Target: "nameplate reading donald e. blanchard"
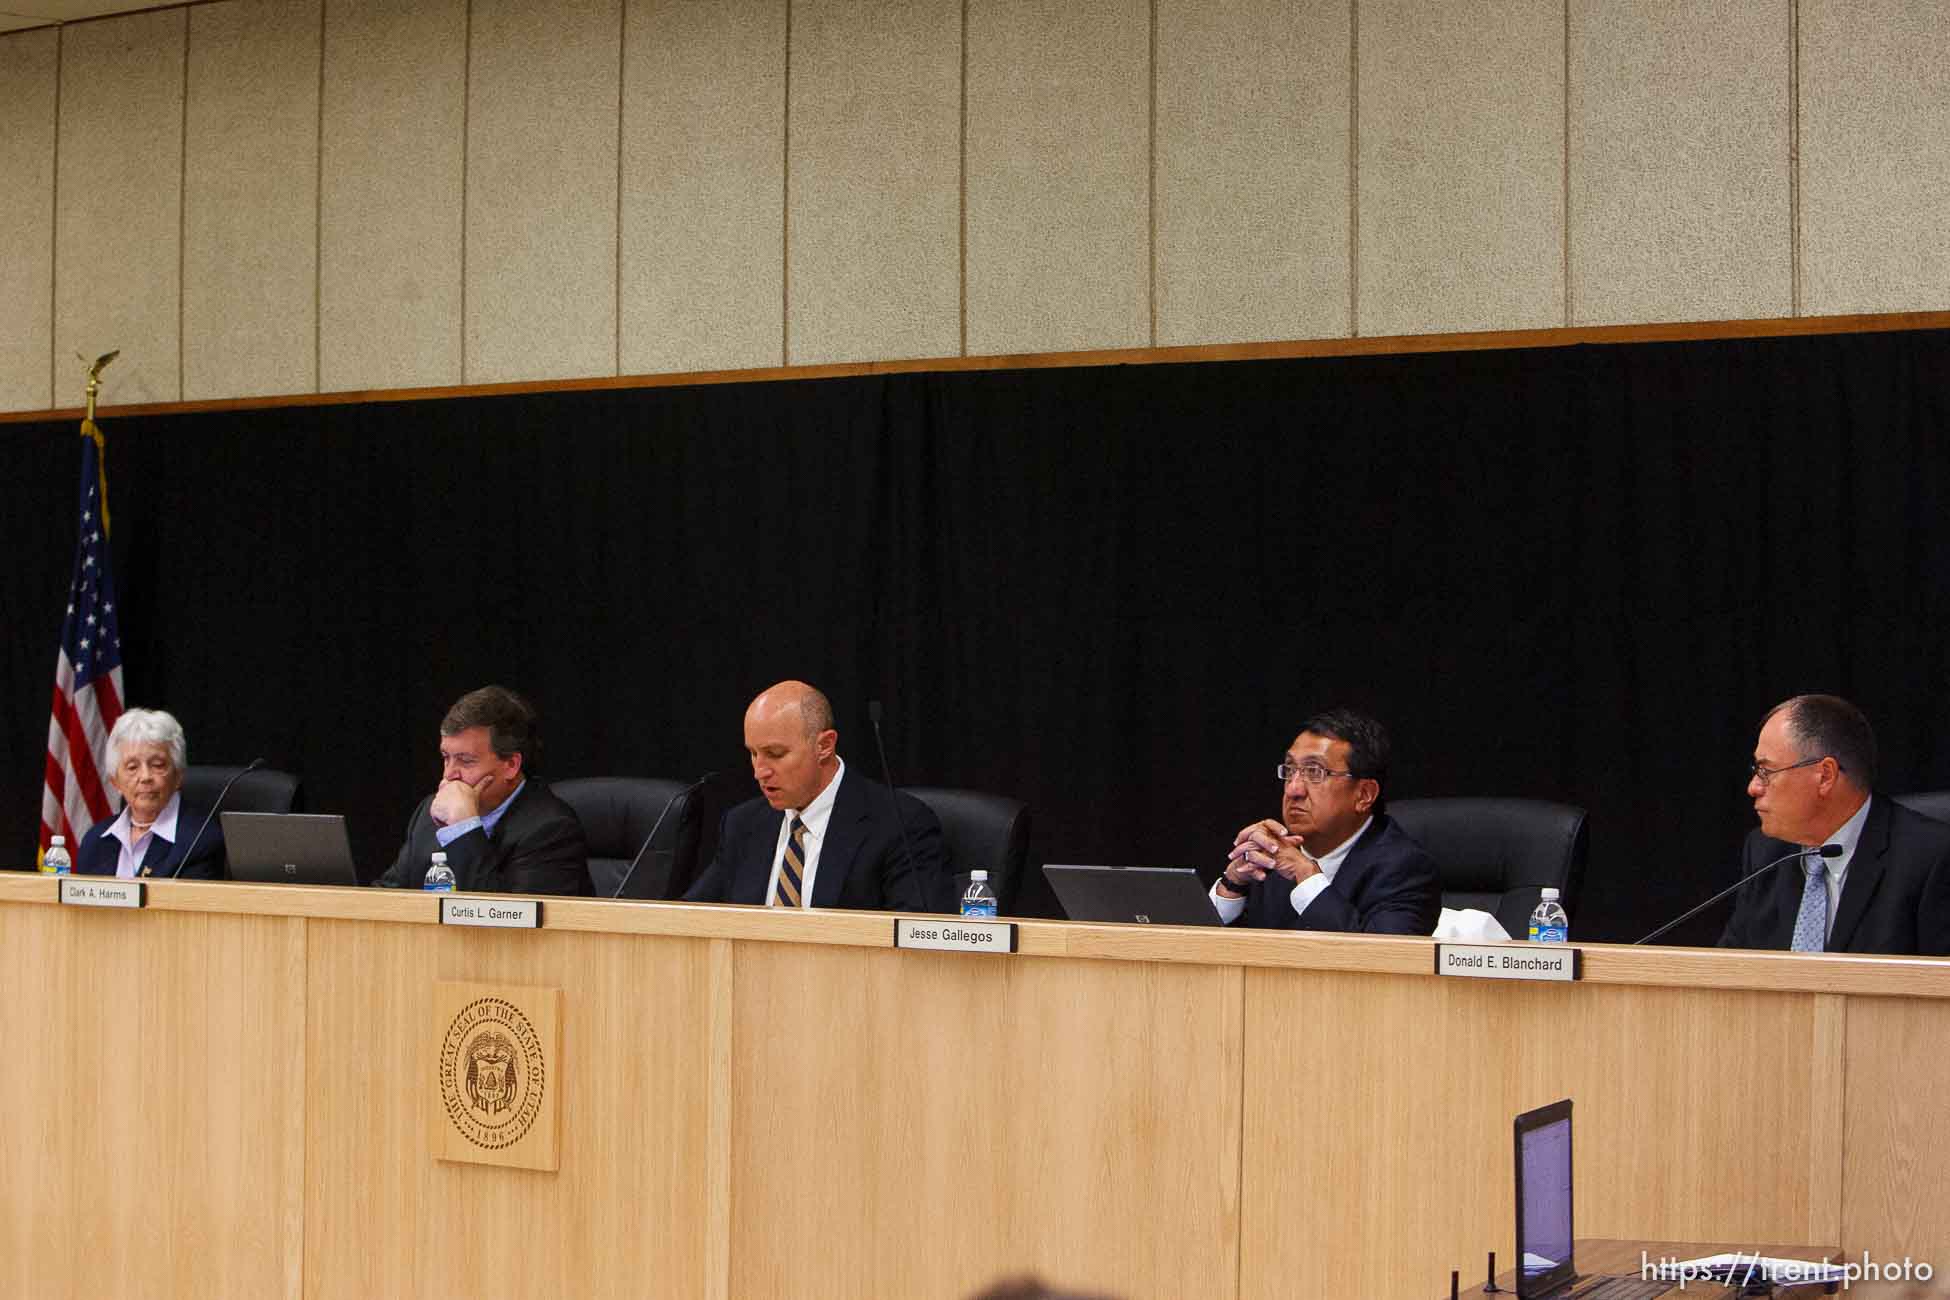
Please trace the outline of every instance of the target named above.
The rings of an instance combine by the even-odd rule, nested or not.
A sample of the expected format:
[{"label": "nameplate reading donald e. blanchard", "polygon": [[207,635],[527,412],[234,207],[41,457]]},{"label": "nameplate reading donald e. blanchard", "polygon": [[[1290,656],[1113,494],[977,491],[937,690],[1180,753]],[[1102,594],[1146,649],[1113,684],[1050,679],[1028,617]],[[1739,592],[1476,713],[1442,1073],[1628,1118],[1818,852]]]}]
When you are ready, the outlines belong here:
[{"label": "nameplate reading donald e. blanchard", "polygon": [[541,923],[541,902],[534,899],[510,899],[491,896],[442,896],[440,903],[440,919],[443,924],[501,928],[539,928]]},{"label": "nameplate reading donald e. blanchard", "polygon": [[101,907],[140,908],[144,906],[144,882],[124,879],[80,878],[62,876],[60,883],[59,901],[63,904]]},{"label": "nameplate reading donald e. blanchard", "polygon": [[1014,953],[1016,946],[1016,928],[1015,923],[930,917],[926,918],[901,918],[896,920],[895,947],[901,948],[962,952]]},{"label": "nameplate reading donald e. blanchard", "polygon": [[1581,978],[1581,954],[1579,949],[1561,944],[1514,943],[1493,945],[1474,945],[1441,943],[1436,946],[1436,972],[1440,975],[1487,979],[1550,981],[1572,981]]}]

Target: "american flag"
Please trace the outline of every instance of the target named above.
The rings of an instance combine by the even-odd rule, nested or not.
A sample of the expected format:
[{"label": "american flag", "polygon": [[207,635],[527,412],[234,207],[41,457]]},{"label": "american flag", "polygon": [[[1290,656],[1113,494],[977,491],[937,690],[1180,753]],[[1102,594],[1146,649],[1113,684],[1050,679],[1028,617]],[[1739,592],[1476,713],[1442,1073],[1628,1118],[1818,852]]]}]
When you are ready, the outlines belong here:
[{"label": "american flag", "polygon": [[122,659],[115,591],[111,580],[104,437],[91,419],[81,424],[82,454],[78,537],[55,674],[46,761],[40,845],[43,856],[53,834],[64,835],[72,853],[82,831],[114,812],[119,798],[104,778],[107,735],[123,711]]}]

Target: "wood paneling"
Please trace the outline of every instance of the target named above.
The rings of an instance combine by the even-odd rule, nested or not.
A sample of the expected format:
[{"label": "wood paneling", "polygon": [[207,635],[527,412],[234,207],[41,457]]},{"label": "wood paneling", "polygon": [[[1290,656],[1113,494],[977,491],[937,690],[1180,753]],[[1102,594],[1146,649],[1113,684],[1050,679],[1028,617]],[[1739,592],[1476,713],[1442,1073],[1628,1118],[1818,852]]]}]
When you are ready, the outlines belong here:
[{"label": "wood paneling", "polygon": [[190,9],[183,232],[183,396],[188,399],[317,389],[317,271],[320,0],[227,0]]},{"label": "wood paneling", "polygon": [[1848,999],[1846,1121],[1841,1137],[1845,1158],[1841,1193],[1843,1242],[1857,1262],[1865,1251],[1875,1261],[1894,1264],[1906,1256],[1932,1264],[1940,1286],[1950,1257],[1950,1200],[1940,1194],[1944,1170],[1950,1163],[1950,1120],[1945,1114],[1943,1053],[1950,1036],[1937,1001],[1863,997]]},{"label": "wood paneling", "polygon": [[9,233],[0,243],[0,317],[0,408],[29,408],[53,403],[51,359],[52,351],[56,107],[58,37],[54,28],[0,39],[0,191],[0,229]]},{"label": "wood paneling", "polygon": [[120,349],[121,357],[102,377],[106,401],[180,401],[181,248],[186,9],[164,9],[71,26],[62,31],[55,253],[54,331],[57,372],[65,377],[86,371],[74,358]]}]

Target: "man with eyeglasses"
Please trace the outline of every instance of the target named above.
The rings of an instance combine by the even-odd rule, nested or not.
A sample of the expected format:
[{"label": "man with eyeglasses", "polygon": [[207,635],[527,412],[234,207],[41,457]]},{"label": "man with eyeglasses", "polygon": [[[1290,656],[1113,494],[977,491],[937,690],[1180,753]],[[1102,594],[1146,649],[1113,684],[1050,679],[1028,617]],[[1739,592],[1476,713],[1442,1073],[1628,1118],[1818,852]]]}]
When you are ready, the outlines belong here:
[{"label": "man with eyeglasses", "polygon": [[[1864,715],[1847,701],[1832,695],[1802,695],[1779,704],[1763,718],[1746,788],[1761,822],[1748,836],[1743,853],[1743,874],[1785,857],[1789,860],[1746,885],[1736,897],[1734,911],[1719,942],[1727,947],[1939,956],[1950,952],[1950,828],[1873,793],[1878,755],[1872,728]],[[1812,851],[1795,858],[1797,846],[1814,851],[1831,844],[1840,846],[1840,856],[1825,858]]]},{"label": "man with eyeglasses", "polygon": [[1282,821],[1258,820],[1240,831],[1210,898],[1222,922],[1266,928],[1428,935],[1433,932],[1440,912],[1439,883],[1434,859],[1385,814],[1383,792],[1390,750],[1386,729],[1374,719],[1348,709],[1332,709],[1307,719],[1276,771],[1283,787]]}]

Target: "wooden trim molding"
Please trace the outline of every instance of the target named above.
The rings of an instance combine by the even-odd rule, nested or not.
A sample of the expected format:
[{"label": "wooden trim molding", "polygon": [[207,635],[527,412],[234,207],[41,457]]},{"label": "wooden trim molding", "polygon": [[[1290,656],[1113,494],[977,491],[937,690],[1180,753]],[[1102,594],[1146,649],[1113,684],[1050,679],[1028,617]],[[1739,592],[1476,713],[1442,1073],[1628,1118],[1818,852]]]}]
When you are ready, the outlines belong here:
[{"label": "wooden trim molding", "polygon": [[[464,385],[272,395],[212,400],[100,406],[97,413],[103,418],[412,401],[549,392],[599,391],[833,378],[891,374],[1069,368],[1430,353],[1950,329],[1950,311],[1845,315],[1296,340],[980,356],[961,356]],[[0,424],[79,420],[81,406],[0,413]]]}]

